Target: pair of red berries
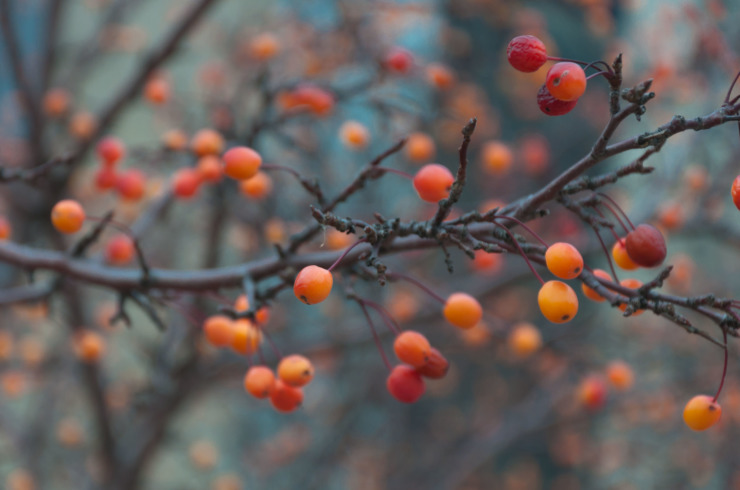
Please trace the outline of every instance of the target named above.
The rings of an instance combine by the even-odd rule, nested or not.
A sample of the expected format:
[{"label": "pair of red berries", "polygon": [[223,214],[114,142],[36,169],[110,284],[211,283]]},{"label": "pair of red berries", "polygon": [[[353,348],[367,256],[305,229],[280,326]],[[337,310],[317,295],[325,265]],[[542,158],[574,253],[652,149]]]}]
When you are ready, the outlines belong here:
[{"label": "pair of red berries", "polygon": [[[578,100],[585,92],[587,84],[587,78],[584,70],[576,62],[564,61],[555,64],[550,68],[546,76],[546,82],[540,89],[537,96],[538,105],[543,113],[553,116],[562,115],[571,111],[576,105]],[[549,58],[544,43],[536,37],[531,35],[518,36],[511,40],[507,48],[507,57],[510,64],[517,70],[528,73],[536,71],[547,62]]]}]

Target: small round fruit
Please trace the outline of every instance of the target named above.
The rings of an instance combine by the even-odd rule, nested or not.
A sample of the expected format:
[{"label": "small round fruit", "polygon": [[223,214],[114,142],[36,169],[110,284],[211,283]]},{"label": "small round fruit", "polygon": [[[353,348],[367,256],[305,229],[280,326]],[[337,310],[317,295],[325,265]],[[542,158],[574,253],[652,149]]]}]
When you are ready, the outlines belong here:
[{"label": "small round fruit", "polygon": [[603,407],[606,401],[607,391],[607,387],[601,376],[595,375],[590,375],[583,380],[579,386],[578,395],[579,399],[584,406],[591,410],[597,410]]},{"label": "small round fruit", "polygon": [[111,264],[118,265],[125,265],[131,261],[135,254],[135,246],[132,238],[125,234],[121,233],[114,236],[107,242],[105,252],[106,261]]},{"label": "small round fruit", "polygon": [[154,77],[145,83],[144,92],[145,97],[151,104],[160,105],[166,103],[170,98],[170,85],[168,81],[161,77]]},{"label": "small round fruit", "polygon": [[104,354],[106,347],[105,341],[102,336],[95,332],[91,331],[85,331],[78,334],[74,341],[74,347],[77,357],[83,362],[92,364],[98,362]]},{"label": "small round fruit", "polygon": [[561,281],[553,280],[545,283],[540,289],[538,295],[538,301],[539,307],[544,316],[550,321],[554,323],[564,323],[573,319],[578,311],[578,299],[576,294],[570,286]]},{"label": "small round fruit", "polygon": [[235,351],[245,355],[251,355],[257,351],[262,341],[262,333],[249,319],[238,319],[233,322],[233,328],[231,341],[230,345]]},{"label": "small round fruit", "polygon": [[446,376],[449,369],[449,362],[436,348],[432,347],[426,363],[422,366],[416,369],[422,376],[431,379],[440,379]]},{"label": "small round fruit", "polygon": [[276,56],[279,52],[281,48],[281,44],[277,36],[269,31],[258,35],[249,42],[248,47],[249,55],[254,59],[260,61],[266,61]]},{"label": "small round fruit", "polygon": [[266,366],[259,365],[250,367],[245,376],[244,381],[245,390],[255,397],[261,399],[269,397],[273,391],[276,381],[275,375],[271,369]]},{"label": "small round fruit", "polygon": [[51,215],[51,220],[54,227],[59,231],[66,234],[77,233],[82,227],[86,216],[84,210],[78,202],[73,200],[61,200],[52,208]]},{"label": "small round fruit", "polygon": [[449,90],[455,83],[455,74],[450,68],[440,63],[430,63],[426,69],[426,77],[428,82],[433,86],[439,90]]},{"label": "small round fruit", "polygon": [[116,185],[116,189],[122,199],[129,201],[138,201],[144,196],[146,179],[145,175],[139,169],[130,169],[117,175]]},{"label": "small round fruit", "polygon": [[640,266],[647,267],[655,267],[663,263],[667,254],[665,239],[660,231],[652,225],[646,224],[640,224],[626,236],[625,245],[627,253],[632,261]]},{"label": "small round fruit", "polygon": [[201,182],[200,175],[196,169],[192,168],[183,168],[176,171],[172,179],[173,192],[176,197],[183,199],[189,199],[195,196],[199,189]]},{"label": "small round fruit", "polygon": [[259,153],[250,148],[241,146],[232,148],[223,154],[224,172],[227,176],[237,180],[243,180],[248,179],[256,175],[262,163],[262,159]]},{"label": "small round fruit", "polygon": [[740,210],[740,174],[734,180],[731,187],[731,194],[733,202],[738,210]]},{"label": "small round fruit", "polygon": [[[582,291],[587,298],[593,301],[597,302],[601,302],[605,300],[605,298],[597,293],[595,290],[589,287],[585,283],[581,283]],[[606,280],[611,280],[611,276],[605,271],[601,269],[593,269],[593,275],[599,278]]]},{"label": "small round fruit", "polygon": [[386,385],[388,390],[394,398],[404,403],[414,403],[425,393],[425,383],[420,373],[412,367],[407,365],[397,365],[392,370],[387,379]]},{"label": "small round fruit", "polygon": [[440,164],[432,163],[423,166],[415,175],[413,181],[413,185],[417,193],[422,200],[432,203],[436,203],[443,199],[446,199],[449,195],[451,187],[454,182],[454,177],[450,170]]},{"label": "small round fruit", "polygon": [[510,41],[507,47],[507,58],[512,67],[519,71],[526,72],[534,72],[547,62],[547,55],[546,48],[543,42],[535,36],[529,35],[522,35],[514,38]]},{"label": "small round fruit", "polygon": [[223,173],[221,160],[214,155],[207,155],[200,158],[197,163],[196,170],[201,181],[201,182],[216,183],[220,181]]},{"label": "small round fruit", "polygon": [[557,99],[550,93],[545,84],[543,84],[539,90],[537,96],[537,101],[539,109],[545,114],[551,116],[558,116],[566,114],[573,110],[577,106],[578,99],[571,101],[565,101]]},{"label": "small round fruit", "polygon": [[347,147],[354,150],[360,150],[366,148],[370,140],[370,133],[366,126],[356,121],[350,120],[342,124],[339,131],[339,136],[342,143]]},{"label": "small round fruit", "polygon": [[[627,288],[634,289],[639,289],[643,284],[641,281],[631,278],[620,281],[620,285]],[[627,306],[626,302],[619,305],[619,309],[622,311],[626,311]],[[637,310],[632,313],[632,316],[636,316],[642,314],[645,310]]]},{"label": "small round fruit", "polygon": [[118,177],[115,168],[112,166],[101,166],[95,173],[94,178],[95,186],[98,190],[103,191],[109,190],[115,188],[117,181]]},{"label": "small round fruit", "polygon": [[612,249],[612,255],[616,264],[621,268],[625,270],[634,270],[640,267],[632,260],[627,252],[624,239],[619,239],[614,245]]},{"label": "small round fruit", "polygon": [[585,72],[578,64],[570,62],[560,62],[551,67],[546,76],[546,86],[551,95],[557,99],[564,101],[571,101],[576,100],[582,96],[586,89],[587,82]]},{"label": "small round fruit", "polygon": [[69,93],[66,89],[60,88],[53,88],[45,93],[42,102],[42,106],[45,114],[51,118],[58,118],[64,115],[68,110],[70,106],[70,100],[71,98]]},{"label": "small round fruit", "polygon": [[542,345],[542,338],[538,329],[530,323],[523,322],[514,326],[509,334],[507,342],[510,350],[514,353],[516,357],[523,359],[528,357],[538,350]]},{"label": "small round fruit", "polygon": [[623,391],[629,389],[632,385],[634,381],[634,373],[628,364],[622,361],[612,361],[607,367],[606,372],[609,382],[618,390]]},{"label": "small round fruit", "polygon": [[546,249],[545,258],[547,267],[553,275],[561,279],[573,279],[579,276],[583,268],[584,263],[581,254],[573,245],[563,242],[557,242]]},{"label": "small round fruit", "polygon": [[272,178],[264,172],[258,171],[254,176],[246,180],[239,181],[239,187],[242,194],[249,198],[256,200],[260,200],[265,198],[269,195],[273,188]]},{"label": "small round fruit", "polygon": [[300,407],[303,400],[303,393],[302,389],[288,385],[281,380],[277,379],[270,394],[270,400],[274,408],[280,412],[288,413],[293,411]]},{"label": "small round fruit", "polygon": [[392,47],[383,60],[383,66],[389,71],[399,74],[407,74],[413,66],[414,60],[413,55],[408,51],[399,47]]},{"label": "small round fruit", "polygon": [[234,321],[227,317],[222,315],[215,315],[207,318],[203,326],[203,330],[206,338],[210,344],[216,347],[223,347],[231,345],[234,337]]},{"label": "small round fruit", "polygon": [[427,163],[436,155],[436,146],[434,140],[427,134],[419,132],[416,132],[409,135],[404,150],[406,157],[411,161],[417,163]]},{"label": "small round fruit", "polygon": [[325,300],[330,294],[333,284],[333,276],[329,270],[314,265],[310,265],[302,269],[296,277],[294,284],[294,293],[296,297],[306,304],[310,305],[319,303]]},{"label": "small round fruit", "polygon": [[301,387],[306,385],[313,379],[314,373],[314,369],[312,363],[305,356],[295,354],[283,358],[280,362],[277,369],[277,374],[280,379],[287,384],[294,387]]},{"label": "small round fruit", "polygon": [[403,332],[397,336],[394,342],[394,350],[397,357],[400,361],[418,368],[425,365],[428,362],[431,351],[431,346],[425,336],[418,332],[409,330]]},{"label": "small round fruit", "polygon": [[218,132],[212,129],[202,129],[193,135],[190,145],[193,152],[198,156],[203,156],[211,154],[216,155],[220,154],[224,145],[224,140],[222,135]]},{"label": "small round fruit", "polygon": [[513,153],[508,145],[499,141],[490,141],[484,144],[481,156],[484,170],[493,175],[505,175],[509,170],[513,160]]},{"label": "small round fruit", "polygon": [[6,240],[11,237],[12,229],[9,221],[5,216],[0,216],[0,240]]},{"label": "small round fruit", "polygon": [[96,147],[96,154],[103,164],[111,166],[119,162],[125,155],[125,147],[122,141],[117,138],[108,136],[99,141]]},{"label": "small round fruit", "polygon": [[705,395],[697,395],[690,400],[686,405],[683,412],[683,417],[684,421],[689,428],[695,431],[703,431],[713,426],[720,420],[722,411],[720,406],[711,396]]},{"label": "small round fruit", "polygon": [[443,310],[443,313],[448,322],[457,327],[464,329],[468,329],[473,327],[479,323],[482,317],[483,312],[480,303],[473,297],[465,293],[454,293],[448,297]]}]

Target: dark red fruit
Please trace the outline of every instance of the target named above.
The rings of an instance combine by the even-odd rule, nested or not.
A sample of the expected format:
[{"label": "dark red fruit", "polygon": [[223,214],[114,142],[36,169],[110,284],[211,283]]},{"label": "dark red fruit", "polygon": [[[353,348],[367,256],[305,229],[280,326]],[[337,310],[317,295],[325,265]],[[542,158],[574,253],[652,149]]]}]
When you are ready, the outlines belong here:
[{"label": "dark red fruit", "polygon": [[419,372],[411,366],[405,365],[396,365],[387,379],[387,389],[396,399],[404,403],[414,403],[425,393],[425,384]]},{"label": "dark red fruit", "polygon": [[547,55],[546,48],[543,42],[535,36],[527,35],[518,36],[511,40],[507,48],[507,57],[510,64],[516,69],[523,72],[533,72],[539,69],[547,60]]},{"label": "dark red fruit", "polygon": [[394,47],[389,51],[384,60],[384,66],[390,71],[401,74],[407,74],[412,68],[414,61],[413,55],[408,51],[398,47]]},{"label": "dark red fruit", "polygon": [[436,348],[432,347],[428,356],[426,364],[416,369],[424,377],[432,379],[441,379],[447,374],[449,367],[449,363],[447,360]]},{"label": "dark red fruit", "polygon": [[661,232],[653,226],[648,224],[641,224],[632,231],[626,236],[626,251],[630,258],[637,264],[644,267],[655,267],[663,263],[667,253],[665,241]]},{"label": "dark red fruit", "polygon": [[545,84],[543,84],[539,90],[537,96],[537,102],[540,109],[543,113],[552,116],[557,116],[566,114],[575,108],[578,100],[568,101],[564,101],[557,99],[550,93]]}]

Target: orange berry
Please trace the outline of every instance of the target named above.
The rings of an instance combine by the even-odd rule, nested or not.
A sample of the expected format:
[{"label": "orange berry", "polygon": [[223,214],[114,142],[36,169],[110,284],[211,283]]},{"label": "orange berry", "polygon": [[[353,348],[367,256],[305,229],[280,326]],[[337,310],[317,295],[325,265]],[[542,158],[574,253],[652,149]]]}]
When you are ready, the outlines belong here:
[{"label": "orange berry", "polygon": [[423,366],[428,362],[431,351],[431,346],[425,336],[415,331],[404,331],[397,336],[394,342],[394,350],[396,355],[400,361],[417,368]]},{"label": "orange berry", "polygon": [[707,188],[709,180],[707,168],[699,165],[692,165],[687,167],[684,174],[684,181],[691,190],[695,192],[699,192]]},{"label": "orange berry", "polygon": [[231,345],[234,338],[234,321],[226,316],[220,315],[215,315],[207,318],[204,323],[203,327],[203,331],[209,343],[216,347],[223,347]]},{"label": "orange berry", "polygon": [[245,390],[255,397],[261,399],[269,397],[274,388],[276,381],[275,375],[271,369],[266,366],[259,365],[250,367],[247,372],[244,379],[244,384]]},{"label": "orange berry", "polygon": [[510,350],[519,358],[524,358],[528,357],[542,347],[542,339],[539,330],[533,325],[529,323],[523,322],[514,326],[509,334],[507,342]]},{"label": "orange berry", "polygon": [[582,96],[586,89],[587,82],[585,72],[578,64],[570,62],[560,62],[552,66],[547,73],[546,78],[546,86],[552,96],[559,100],[568,101],[576,100]]},{"label": "orange berry", "polygon": [[211,442],[207,440],[200,440],[193,443],[189,448],[189,457],[195,467],[202,470],[210,470],[214,468],[218,462],[219,455],[217,447]]},{"label": "orange berry", "polygon": [[87,363],[96,363],[101,359],[105,351],[106,347],[105,341],[102,336],[95,332],[91,331],[85,331],[78,334],[75,339],[74,344],[75,353],[80,360]]},{"label": "orange berry", "polygon": [[70,134],[74,137],[80,140],[87,140],[92,136],[97,128],[97,122],[95,118],[91,113],[85,111],[81,111],[74,114],[69,121],[68,129]]},{"label": "orange berry", "polygon": [[144,94],[146,99],[153,104],[158,105],[166,103],[170,98],[170,84],[166,79],[159,77],[154,77],[147,82],[144,88]]},{"label": "orange berry", "polygon": [[333,284],[333,276],[329,270],[313,265],[310,265],[303,268],[296,277],[294,284],[294,293],[296,297],[306,304],[315,304],[324,301],[330,294]]},{"label": "orange berry", "polygon": [[313,379],[314,373],[314,369],[312,363],[305,356],[295,354],[283,358],[278,365],[277,374],[280,379],[287,384],[294,387],[301,387],[306,385]]},{"label": "orange berry", "polygon": [[0,240],[7,240],[11,235],[11,226],[9,221],[5,216],[0,216]]},{"label": "orange berry", "polygon": [[440,164],[432,163],[423,166],[415,175],[413,181],[413,185],[417,193],[421,199],[427,202],[436,203],[442,199],[446,199],[449,195],[451,187],[455,179],[450,170]]},{"label": "orange berry", "polygon": [[161,138],[162,143],[166,149],[173,151],[181,151],[185,149],[187,145],[187,136],[185,132],[181,130],[177,129],[171,129],[164,133]]},{"label": "orange berry", "polygon": [[231,346],[235,351],[245,355],[250,355],[257,351],[262,341],[262,333],[249,319],[238,319],[233,322]]},{"label": "orange berry", "polygon": [[580,385],[578,391],[578,396],[581,403],[587,408],[591,410],[597,410],[603,407],[606,401],[607,391],[607,387],[603,379],[597,375],[590,375],[583,380]]},{"label": "orange berry", "polygon": [[473,327],[479,323],[482,317],[483,312],[480,303],[473,297],[465,293],[453,293],[448,297],[443,310],[443,314],[449,323],[457,327],[464,329],[468,329]]},{"label": "orange berry", "polygon": [[15,370],[7,370],[0,376],[0,384],[5,395],[10,398],[16,398],[23,394],[27,387],[27,378],[23,372]]},{"label": "orange berry", "polygon": [[621,239],[614,243],[612,250],[612,255],[616,264],[621,268],[625,270],[634,270],[640,267],[629,256],[626,249],[625,240]]},{"label": "orange berry", "polygon": [[427,378],[434,379],[440,379],[446,376],[449,369],[449,362],[436,348],[431,347],[429,356],[428,356],[427,361],[424,365],[416,369],[418,373]]},{"label": "orange berry", "polygon": [[247,297],[245,294],[241,294],[235,301],[234,306],[234,310],[238,312],[244,312],[248,310],[249,308],[249,302]]},{"label": "orange berry", "polygon": [[538,295],[538,301],[539,307],[543,315],[550,321],[554,323],[564,323],[572,320],[577,313],[578,309],[578,299],[576,294],[572,288],[562,281],[553,280],[545,283],[540,289]]},{"label": "orange berry", "polygon": [[199,177],[202,182],[218,183],[222,177],[222,163],[219,157],[212,155],[207,155],[202,157],[198,160],[196,169]]},{"label": "orange berry", "polygon": [[[587,298],[593,301],[597,302],[601,302],[605,300],[605,298],[597,293],[595,290],[589,287],[584,283],[582,283],[582,291]],[[601,269],[595,269],[592,274],[600,278],[606,280],[611,280],[611,276],[605,271]]]},{"label": "orange berry", "polygon": [[339,250],[344,249],[351,245],[353,241],[352,235],[345,233],[333,228],[329,228],[326,233],[325,238],[325,243],[328,248],[332,250]]},{"label": "orange berry", "polygon": [[[620,285],[627,288],[634,289],[639,289],[643,284],[641,281],[631,278],[620,281]],[[627,306],[626,302],[619,305],[619,309],[622,311],[626,311]],[[642,314],[645,310],[637,310],[632,313],[632,316],[636,316]]]},{"label": "orange berry", "polygon": [[135,255],[135,249],[133,239],[125,234],[118,234],[114,236],[107,242],[105,252],[106,261],[111,264],[122,265],[129,263]]},{"label": "orange berry", "polygon": [[490,141],[484,144],[481,157],[484,170],[493,175],[502,175],[508,172],[511,166],[513,159],[513,154],[508,145],[498,141]]},{"label": "orange berry", "polygon": [[284,110],[308,110],[319,116],[325,116],[331,113],[335,102],[332,94],[321,88],[310,84],[305,84],[298,87],[291,92],[279,96],[278,100]]},{"label": "orange berry", "polygon": [[440,90],[448,90],[455,84],[455,76],[453,71],[448,67],[440,63],[430,63],[426,69],[426,76],[429,83]]},{"label": "orange berry", "polygon": [[357,150],[366,148],[370,140],[370,133],[366,126],[356,121],[350,120],[342,124],[339,131],[339,136],[342,143],[348,148]]},{"label": "orange berry", "polygon": [[279,53],[281,45],[277,37],[273,34],[268,32],[269,33],[263,33],[253,38],[249,44],[249,53],[251,57],[259,61],[265,61],[274,57]]},{"label": "orange berry", "polygon": [[67,199],[60,201],[52,208],[51,215],[51,220],[54,227],[59,231],[63,233],[70,234],[79,231],[82,227],[86,216],[84,210],[80,204],[76,201]]},{"label": "orange berry", "polygon": [[239,187],[242,194],[252,199],[259,200],[263,199],[272,192],[273,185],[271,177],[264,172],[259,171],[252,177],[239,182]]},{"label": "orange berry", "polygon": [[419,132],[416,132],[409,135],[404,150],[406,157],[411,161],[417,163],[427,163],[436,155],[436,146],[434,140],[427,134]]},{"label": "orange berry", "polygon": [[684,421],[689,428],[695,431],[703,431],[713,426],[720,420],[722,411],[720,406],[711,396],[705,395],[697,395],[690,400],[686,405],[683,412],[683,417]]},{"label": "orange berry", "polygon": [[104,191],[112,189],[116,187],[117,179],[117,172],[113,166],[101,166],[96,172],[94,176],[95,187],[100,191]]},{"label": "orange berry", "polygon": [[42,102],[44,113],[51,118],[58,118],[64,115],[68,110],[70,106],[70,96],[67,90],[60,88],[51,88],[44,96]]},{"label": "orange berry", "polygon": [[174,196],[184,199],[189,199],[195,196],[197,193],[201,183],[200,175],[196,169],[192,168],[183,168],[178,170],[174,173],[172,183]]},{"label": "orange berry", "polygon": [[291,412],[297,409],[301,404],[303,400],[303,393],[301,388],[291,386],[285,383],[281,380],[277,379],[270,394],[270,400],[274,408],[281,412]]},{"label": "orange berry", "polygon": [[28,471],[22,468],[16,468],[9,473],[6,479],[6,490],[36,490],[37,486],[36,482],[32,474]]},{"label": "orange berry", "polygon": [[412,367],[407,365],[395,365],[387,379],[386,385],[388,390],[394,398],[404,403],[414,403],[425,393],[425,383],[420,373]]},{"label": "orange berry", "polygon": [[579,251],[573,245],[563,242],[557,242],[546,249],[545,258],[547,267],[553,275],[561,279],[573,279],[579,276],[583,268],[583,259]]},{"label": "orange berry", "polygon": [[122,141],[117,138],[108,136],[99,141],[96,147],[96,154],[103,164],[111,166],[119,162],[125,155],[126,149]]},{"label": "orange berry", "polygon": [[256,175],[262,163],[262,159],[259,153],[249,147],[233,147],[225,153],[222,158],[224,165],[224,172],[227,176],[237,180],[249,179]]},{"label": "orange berry", "polygon": [[199,131],[192,137],[190,145],[192,151],[198,156],[203,156],[211,154],[217,155],[221,153],[224,145],[224,139],[220,133],[212,129],[203,129]]},{"label": "orange berry", "polygon": [[622,391],[628,389],[632,386],[634,379],[634,373],[627,363],[620,361],[612,361],[607,367],[606,371],[608,380],[617,389]]},{"label": "orange berry", "polygon": [[489,253],[484,250],[475,250],[475,257],[472,262],[472,268],[480,273],[493,274],[501,270],[503,263],[503,259],[500,253]]},{"label": "orange berry", "polygon": [[266,324],[269,320],[270,316],[270,310],[268,306],[264,306],[259,308],[255,314],[255,320],[257,324],[261,326]]},{"label": "orange berry", "polygon": [[144,197],[146,178],[143,172],[137,169],[129,169],[117,175],[116,185],[116,189],[120,197],[127,201],[137,201]]}]

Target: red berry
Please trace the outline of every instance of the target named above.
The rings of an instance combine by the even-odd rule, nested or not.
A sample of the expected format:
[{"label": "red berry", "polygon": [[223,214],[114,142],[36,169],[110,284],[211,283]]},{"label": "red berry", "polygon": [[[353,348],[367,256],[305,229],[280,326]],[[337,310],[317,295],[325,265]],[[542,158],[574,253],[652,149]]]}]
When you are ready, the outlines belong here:
[{"label": "red berry", "polygon": [[175,196],[184,199],[189,199],[197,194],[201,181],[199,172],[193,168],[181,168],[174,174],[172,183]]},{"label": "red berry", "polygon": [[270,393],[270,400],[274,408],[281,412],[291,412],[297,409],[301,404],[303,400],[303,393],[301,388],[291,386],[285,383],[281,379],[276,379]]},{"label": "red berry", "polygon": [[103,163],[107,165],[113,165],[122,159],[125,154],[125,146],[118,138],[112,137],[105,137],[97,144],[96,151],[98,156]]},{"label": "red berry", "polygon": [[115,188],[117,180],[117,176],[115,168],[112,166],[102,166],[96,171],[94,179],[96,188],[101,191],[108,190]]},{"label": "red berry", "polygon": [[547,55],[546,48],[543,42],[535,36],[529,35],[518,36],[511,40],[507,48],[507,57],[510,64],[516,69],[523,72],[533,72],[539,69],[547,60]]},{"label": "red berry", "polygon": [[577,100],[567,101],[557,99],[550,93],[546,85],[544,83],[539,90],[537,96],[537,102],[540,109],[544,114],[552,116],[558,116],[566,114],[573,110],[577,104]]},{"label": "red berry", "polygon": [[432,379],[441,379],[446,375],[449,369],[449,362],[436,348],[431,347],[426,364],[417,368],[417,372],[424,377]]},{"label": "red berry", "polygon": [[387,389],[396,399],[404,403],[414,403],[425,393],[425,385],[420,373],[412,367],[407,365],[396,365],[393,369],[387,379]]},{"label": "red berry", "polygon": [[552,96],[563,101],[573,101],[578,99],[585,92],[587,83],[585,72],[578,64],[571,62],[561,62],[556,64],[551,67],[546,76],[546,86]]},{"label": "red berry", "polygon": [[734,203],[736,207],[740,210],[740,175],[738,175],[733,182],[731,189],[731,195]]},{"label": "red berry", "polygon": [[405,74],[409,72],[412,67],[414,61],[413,56],[410,52],[402,48],[397,47],[393,47],[387,54],[383,62],[384,65],[387,70],[400,74]]},{"label": "red berry", "polygon": [[146,177],[139,169],[130,169],[117,175],[116,188],[121,197],[125,200],[136,201],[142,198],[145,193],[145,187]]},{"label": "red berry", "polygon": [[648,224],[640,224],[626,236],[625,245],[627,253],[634,263],[644,267],[655,267],[663,263],[667,254],[665,241],[661,232],[653,226]]},{"label": "red berry", "polygon": [[435,203],[448,197],[452,185],[454,181],[454,177],[449,169],[440,164],[432,163],[423,166],[414,177],[413,181],[413,185],[419,196],[423,200],[428,202]]}]

